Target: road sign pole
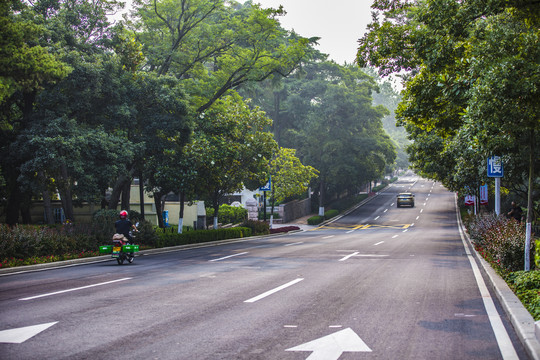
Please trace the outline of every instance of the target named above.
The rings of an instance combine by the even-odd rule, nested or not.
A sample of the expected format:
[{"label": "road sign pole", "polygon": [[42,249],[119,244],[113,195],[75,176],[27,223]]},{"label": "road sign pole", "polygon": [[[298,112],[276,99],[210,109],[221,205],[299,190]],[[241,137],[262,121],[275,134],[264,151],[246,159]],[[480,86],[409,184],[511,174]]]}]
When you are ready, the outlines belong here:
[{"label": "road sign pole", "polygon": [[498,217],[500,214],[500,177],[496,177],[495,180],[495,212]]}]

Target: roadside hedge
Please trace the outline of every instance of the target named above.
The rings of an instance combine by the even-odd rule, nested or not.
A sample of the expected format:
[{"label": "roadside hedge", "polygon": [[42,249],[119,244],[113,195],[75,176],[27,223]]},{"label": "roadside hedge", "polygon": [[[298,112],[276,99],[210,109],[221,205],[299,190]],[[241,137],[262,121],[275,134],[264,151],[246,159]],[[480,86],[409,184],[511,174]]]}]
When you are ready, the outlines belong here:
[{"label": "roadside hedge", "polygon": [[242,227],[237,227],[235,228],[231,228],[212,230],[205,230],[191,231],[179,234],[170,232],[164,233],[158,233],[158,238],[155,243],[155,247],[158,248],[190,244],[209,242],[230,239],[247,237],[251,236],[252,232],[250,228]]}]

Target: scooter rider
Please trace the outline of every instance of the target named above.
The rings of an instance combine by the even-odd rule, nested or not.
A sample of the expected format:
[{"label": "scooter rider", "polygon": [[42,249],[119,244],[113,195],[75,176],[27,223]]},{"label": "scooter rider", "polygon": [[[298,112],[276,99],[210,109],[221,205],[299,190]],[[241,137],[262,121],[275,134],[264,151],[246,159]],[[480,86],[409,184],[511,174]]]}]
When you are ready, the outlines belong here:
[{"label": "scooter rider", "polygon": [[119,215],[121,219],[116,221],[115,224],[116,233],[124,235],[128,240],[129,243],[131,243],[133,239],[130,234],[130,230],[137,231],[137,228],[131,222],[128,218],[128,212],[124,210],[122,210]]}]

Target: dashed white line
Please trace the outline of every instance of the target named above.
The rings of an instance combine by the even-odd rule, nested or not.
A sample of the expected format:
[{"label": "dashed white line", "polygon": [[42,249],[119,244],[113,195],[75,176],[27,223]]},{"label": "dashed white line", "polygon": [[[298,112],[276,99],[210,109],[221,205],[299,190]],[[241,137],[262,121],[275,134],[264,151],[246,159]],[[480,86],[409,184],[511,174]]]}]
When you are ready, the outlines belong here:
[{"label": "dashed white line", "polygon": [[264,298],[282,290],[293,285],[294,285],[299,282],[305,280],[302,278],[297,278],[297,279],[273,289],[266,292],[257,296],[244,301],[246,303],[253,303]]},{"label": "dashed white line", "polygon": [[374,246],[377,246],[384,243],[384,241],[380,241],[380,242],[374,244]]},{"label": "dashed white line", "polygon": [[378,220],[380,217],[381,216],[377,216],[374,220]]},{"label": "dashed white line", "polygon": [[213,262],[214,262],[223,260],[238,256],[244,255],[248,253],[249,252],[244,252],[236,254],[235,254],[219,258],[211,260],[208,261]]},{"label": "dashed white line", "polygon": [[395,235],[392,237],[393,239],[398,237],[400,235]]},{"label": "dashed white line", "polygon": [[326,236],[321,239],[327,239],[332,238],[336,235],[329,235],[331,236]]},{"label": "dashed white line", "polygon": [[359,253],[360,252],[355,252],[351,254],[346,256],[339,260],[340,261],[345,261],[354,256],[358,255]]},{"label": "dashed white line", "polygon": [[19,299],[19,300],[24,301],[31,300],[44,297],[60,294],[75,291],[86,289],[99,286],[115,283],[132,279],[133,278],[122,278],[120,279],[114,280],[106,282],[75,288],[59,291],[35,296],[24,298]]},{"label": "dashed white line", "polygon": [[283,246],[290,246],[303,244],[303,242],[296,242],[294,243],[286,244]]}]

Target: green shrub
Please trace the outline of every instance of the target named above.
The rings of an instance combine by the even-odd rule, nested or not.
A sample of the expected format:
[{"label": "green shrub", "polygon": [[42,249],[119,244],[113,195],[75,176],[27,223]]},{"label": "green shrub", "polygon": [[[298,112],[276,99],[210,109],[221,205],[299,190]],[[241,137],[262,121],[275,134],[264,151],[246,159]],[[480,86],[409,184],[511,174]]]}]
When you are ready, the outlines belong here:
[{"label": "green shrub", "polygon": [[251,229],[253,235],[265,235],[270,233],[269,224],[263,221],[247,220],[240,226]]},{"label": "green shrub", "polygon": [[171,232],[158,233],[157,240],[155,246],[158,247],[165,247],[207,242],[230,239],[246,237],[251,236],[251,228],[236,227],[234,228],[212,230],[207,230],[191,231],[180,234]]},{"label": "green shrub", "polygon": [[331,209],[333,210],[329,210],[324,213],[324,218],[326,219],[330,219],[338,215],[339,215],[340,211],[335,209]]},{"label": "green shrub", "polygon": [[318,216],[313,216],[307,219],[307,223],[310,225],[317,225],[323,222],[324,221],[324,217],[320,216],[316,215]]},{"label": "green shrub", "polygon": [[[219,206],[218,221],[223,224],[239,224],[247,219],[247,209],[240,207],[231,206],[226,204]],[[214,208],[206,208],[207,220],[207,225],[213,224]]]},{"label": "green shrub", "polygon": [[[490,215],[483,217],[476,217],[469,219],[466,225],[469,234],[476,248],[481,252],[485,252],[487,256],[491,260],[504,271],[517,271],[524,268],[525,236],[525,226],[516,221],[502,216]],[[531,265],[533,265],[534,256],[531,260]],[[531,252],[534,244],[531,243]]]},{"label": "green shrub", "polygon": [[511,273],[506,277],[506,280],[513,289],[515,293],[536,321],[540,320],[540,270],[533,271],[519,271]]}]

